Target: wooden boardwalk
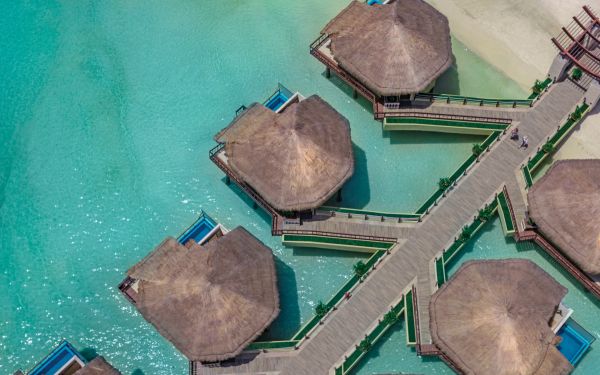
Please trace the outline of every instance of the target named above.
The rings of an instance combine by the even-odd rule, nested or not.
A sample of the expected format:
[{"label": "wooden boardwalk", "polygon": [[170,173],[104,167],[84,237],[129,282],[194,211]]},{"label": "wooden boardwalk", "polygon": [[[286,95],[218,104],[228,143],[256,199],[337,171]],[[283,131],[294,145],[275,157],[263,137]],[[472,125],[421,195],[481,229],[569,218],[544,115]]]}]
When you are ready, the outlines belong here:
[{"label": "wooden boardwalk", "polygon": [[583,90],[568,80],[553,85],[537,104],[523,115],[518,124],[521,134],[528,136],[530,145],[528,150],[519,149],[518,144],[505,135],[458,184],[420,224],[394,224],[372,220],[355,222],[334,218],[314,224],[322,230],[395,234],[399,238],[405,238],[370,276],[357,288],[352,297],[328,317],[320,328],[295,351],[262,353],[252,360],[228,367],[196,369],[198,374],[284,374],[315,375],[328,374],[335,364],[339,362],[348,351],[362,339],[370,326],[388,310],[392,302],[398,298],[404,289],[416,283],[420,326],[420,343],[427,344],[431,342],[429,331],[429,300],[433,291],[430,273],[430,264],[435,255],[452,242],[466,223],[471,223],[479,209],[493,198],[506,185],[511,197],[521,193],[517,177],[521,167],[557,129],[566,119],[568,115],[583,98]]}]

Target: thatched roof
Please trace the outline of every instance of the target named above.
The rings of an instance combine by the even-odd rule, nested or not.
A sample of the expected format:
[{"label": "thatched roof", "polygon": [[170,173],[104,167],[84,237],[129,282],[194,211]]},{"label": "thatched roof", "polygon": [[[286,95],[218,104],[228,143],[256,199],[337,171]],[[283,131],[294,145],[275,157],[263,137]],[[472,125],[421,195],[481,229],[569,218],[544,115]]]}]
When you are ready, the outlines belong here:
[{"label": "thatched roof", "polygon": [[471,261],[461,266],[454,276],[433,295],[430,304],[430,326],[433,342],[468,374],[488,375],[561,375],[570,373],[572,366],[554,345],[555,335],[548,324],[567,290],[533,262],[522,259]]},{"label": "thatched roof", "polygon": [[105,360],[102,356],[98,356],[88,363],[83,368],[76,371],[74,375],[121,375],[121,373],[117,370]]},{"label": "thatched roof", "polygon": [[219,361],[234,357],[263,332],[279,314],[279,301],[275,268],[272,251],[241,227],[239,227],[225,235],[202,246],[194,245],[188,249],[172,238],[168,238],[143,260],[128,271],[129,276],[139,281],[136,306],[145,319],[155,326],[157,330],[189,359],[195,361]]},{"label": "thatched roof", "polygon": [[430,5],[421,0],[401,0],[385,5],[370,5],[354,0],[324,28],[322,32],[331,35],[331,50],[335,59],[339,65],[379,96],[385,96],[416,93],[423,91],[438,77],[448,69],[452,63],[452,55],[449,26],[447,18]]},{"label": "thatched roof", "polygon": [[258,103],[253,104],[241,115],[217,139],[226,142],[225,150],[228,160],[228,165],[238,174],[272,206],[279,211],[299,211],[317,208],[327,201],[350,178],[354,171],[354,163],[349,121],[316,94],[291,106],[282,113],[277,114]]},{"label": "thatched roof", "polygon": [[565,160],[556,162],[540,180],[536,182],[528,194],[530,216],[544,236],[553,243],[568,257],[584,271],[592,277],[600,277],[600,160]]}]

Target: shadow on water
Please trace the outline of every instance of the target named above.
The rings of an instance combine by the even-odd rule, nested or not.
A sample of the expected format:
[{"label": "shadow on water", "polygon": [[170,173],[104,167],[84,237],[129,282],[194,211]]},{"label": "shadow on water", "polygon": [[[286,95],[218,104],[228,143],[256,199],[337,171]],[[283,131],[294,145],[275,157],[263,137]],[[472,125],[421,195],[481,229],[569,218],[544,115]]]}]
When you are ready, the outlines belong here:
[{"label": "shadow on water", "polygon": [[324,205],[340,207],[357,208],[359,209],[365,207],[370,201],[369,175],[367,165],[367,157],[365,152],[357,145],[353,142],[353,147],[355,162],[355,168],[353,176],[345,183],[342,189],[342,201],[337,203],[337,196],[335,195]]},{"label": "shadow on water", "polygon": [[294,270],[276,257],[275,258],[277,273],[280,302],[280,312],[277,318],[256,341],[280,340],[289,339],[300,327],[301,320],[300,317],[300,309],[298,303],[299,298],[296,277]]},{"label": "shadow on water", "polygon": [[145,375],[145,374],[142,370],[138,368],[139,369],[135,369],[131,374],[132,375]]},{"label": "shadow on water", "polygon": [[460,95],[460,82],[458,70],[457,60],[454,54],[452,55],[453,62],[450,68],[439,77],[436,81],[435,86],[432,91],[435,93],[446,94]]},{"label": "shadow on water", "polygon": [[270,215],[266,212],[259,206],[254,209],[254,201],[236,184],[232,181],[228,186],[226,183],[226,177],[223,177],[221,180],[226,188],[227,187],[241,199],[250,209],[254,210],[261,219],[270,227],[272,223],[272,219]]},{"label": "shadow on water", "polygon": [[386,131],[382,129],[382,135],[384,138],[388,138],[391,145],[404,145],[427,144],[444,144],[479,143],[485,139],[485,136],[475,135],[430,132],[408,131]]},{"label": "shadow on water", "polygon": [[353,96],[353,88],[340,78],[332,72],[330,78],[327,78],[324,70],[321,74],[324,77],[346,95],[350,100],[354,100],[358,104],[367,111],[372,114],[373,112],[373,107],[372,103],[359,94],[355,99]]},{"label": "shadow on water", "polygon": [[480,230],[462,247],[458,254],[457,254],[447,263],[446,268],[447,272],[454,267],[458,263],[463,263],[462,257],[466,254],[472,253],[476,251],[475,244],[479,242],[484,234],[491,232],[494,232],[495,229],[493,224],[494,220],[489,220]]},{"label": "shadow on water", "polygon": [[97,351],[93,348],[91,348],[87,347],[79,351],[79,352],[83,357],[85,360],[89,362],[90,361],[97,357],[98,355]]}]

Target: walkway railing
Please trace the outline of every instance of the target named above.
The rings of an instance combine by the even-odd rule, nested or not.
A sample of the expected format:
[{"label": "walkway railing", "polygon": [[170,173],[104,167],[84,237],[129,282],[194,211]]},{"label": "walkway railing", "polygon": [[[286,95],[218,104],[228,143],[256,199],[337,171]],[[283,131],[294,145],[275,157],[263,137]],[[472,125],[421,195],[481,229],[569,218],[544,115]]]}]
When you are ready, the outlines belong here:
[{"label": "walkway railing", "polygon": [[506,106],[514,108],[519,107],[531,107],[534,101],[530,99],[492,99],[444,94],[421,93],[415,96],[415,99],[426,100],[430,102],[442,101],[448,104],[477,105],[475,106],[490,106],[499,107]]},{"label": "walkway railing", "polygon": [[501,124],[508,125],[512,123],[512,119],[505,119],[490,117],[479,116],[447,114],[427,112],[417,111],[403,111],[401,112],[386,112],[382,113],[383,118],[411,118],[434,119],[458,121]]}]

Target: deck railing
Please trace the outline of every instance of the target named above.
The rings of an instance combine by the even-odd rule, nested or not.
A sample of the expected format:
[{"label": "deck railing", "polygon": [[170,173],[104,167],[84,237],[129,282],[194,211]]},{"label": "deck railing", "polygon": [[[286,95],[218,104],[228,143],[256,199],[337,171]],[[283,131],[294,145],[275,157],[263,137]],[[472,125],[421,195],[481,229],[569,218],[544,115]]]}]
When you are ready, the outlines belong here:
[{"label": "deck railing", "polygon": [[385,112],[381,114],[385,118],[408,118],[412,117],[414,118],[433,119],[457,121],[475,122],[492,123],[509,125],[512,123],[512,119],[506,119],[491,117],[478,116],[464,115],[460,115],[437,113],[414,111],[404,111],[402,112]]},{"label": "deck railing", "polygon": [[376,95],[353,77],[338,66],[338,64],[330,58],[319,51],[319,50],[329,39],[329,34],[321,34],[310,46],[310,53],[330,69],[334,71],[336,75],[348,83],[348,84],[359,92],[367,99],[373,103],[376,103]]},{"label": "deck railing", "polygon": [[492,106],[497,107],[506,106],[514,108],[519,107],[531,107],[534,101],[530,99],[493,99],[444,94],[424,93],[420,93],[415,96],[415,100],[426,100],[430,102],[442,101],[448,104],[476,105],[479,106]]}]

